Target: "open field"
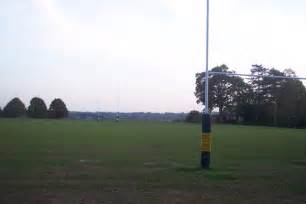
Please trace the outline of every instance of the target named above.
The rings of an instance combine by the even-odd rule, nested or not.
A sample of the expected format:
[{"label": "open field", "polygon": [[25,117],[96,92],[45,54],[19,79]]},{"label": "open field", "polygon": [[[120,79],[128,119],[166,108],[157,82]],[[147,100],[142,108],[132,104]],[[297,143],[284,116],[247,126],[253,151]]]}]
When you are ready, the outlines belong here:
[{"label": "open field", "polygon": [[199,125],[175,123],[141,122],[122,122],[118,123],[108,122],[84,121],[19,120],[8,120],[0,119],[0,204],[11,203],[15,204],[28,203],[56,204],[135,203],[215,203],[306,203],[306,130],[284,129],[265,127],[237,126],[229,125],[215,125],[213,129],[213,168],[208,171],[204,171],[199,168],[199,151],[201,130]]}]

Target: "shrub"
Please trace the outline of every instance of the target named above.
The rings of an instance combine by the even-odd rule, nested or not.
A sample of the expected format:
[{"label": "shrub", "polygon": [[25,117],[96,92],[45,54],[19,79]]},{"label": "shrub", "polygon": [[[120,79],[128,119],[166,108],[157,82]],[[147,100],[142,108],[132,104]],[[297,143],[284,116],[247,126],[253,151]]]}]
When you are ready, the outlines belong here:
[{"label": "shrub", "polygon": [[49,118],[60,119],[60,118],[64,118],[68,116],[68,111],[66,106],[64,102],[60,99],[54,99],[50,105],[49,110]]},{"label": "shrub", "polygon": [[28,108],[27,113],[29,117],[34,118],[46,118],[48,116],[48,112],[47,107],[45,103],[41,98],[36,97],[31,100],[30,105]]},{"label": "shrub", "polygon": [[26,109],[24,103],[18,98],[14,98],[4,107],[3,112],[3,116],[5,117],[14,118],[24,116],[26,112]]}]

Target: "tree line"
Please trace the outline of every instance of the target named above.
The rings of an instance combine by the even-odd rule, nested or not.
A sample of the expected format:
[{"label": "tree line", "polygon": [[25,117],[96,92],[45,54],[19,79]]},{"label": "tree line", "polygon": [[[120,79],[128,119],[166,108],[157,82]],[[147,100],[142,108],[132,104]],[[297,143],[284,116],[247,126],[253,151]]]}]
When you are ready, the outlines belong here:
[{"label": "tree line", "polygon": [[19,98],[16,97],[11,100],[7,104],[3,109],[3,111],[0,107],[0,116],[8,118],[26,117],[25,116],[32,118],[50,118],[57,119],[64,118],[68,116],[68,110],[65,104],[61,99],[57,98],[52,101],[48,109],[43,99],[36,97],[32,98],[30,102],[30,104],[27,109],[25,105]]},{"label": "tree line", "polygon": [[[306,89],[303,83],[299,80],[293,79],[269,78],[265,76],[277,76],[296,77],[294,70],[288,69],[283,71],[273,68],[267,68],[261,65],[253,65],[251,69],[251,74],[260,77],[251,77],[244,79],[238,76],[218,75],[209,75],[209,107],[210,111],[218,110],[219,114],[216,120],[220,122],[239,122],[248,124],[269,125],[291,127],[306,127]],[[205,72],[196,74],[196,86],[195,95],[198,103],[204,104],[205,94],[203,87],[205,83]],[[225,64],[211,69],[211,72],[218,72],[235,73],[235,71],[229,69]],[[194,120],[200,117],[193,111],[191,118]]]}]

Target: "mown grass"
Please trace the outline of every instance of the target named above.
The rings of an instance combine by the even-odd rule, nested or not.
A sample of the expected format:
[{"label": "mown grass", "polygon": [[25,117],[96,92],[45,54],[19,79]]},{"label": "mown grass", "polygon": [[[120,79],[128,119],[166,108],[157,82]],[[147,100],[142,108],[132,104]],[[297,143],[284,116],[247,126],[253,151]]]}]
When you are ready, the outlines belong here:
[{"label": "mown grass", "polygon": [[18,119],[19,120],[0,119],[0,189],[9,186],[16,188],[40,188],[44,186],[54,189],[94,188],[99,185],[133,186],[137,189],[157,188],[192,189],[216,187],[217,192],[220,185],[247,188],[250,182],[255,189],[267,189],[273,193],[281,193],[296,194],[300,196],[306,195],[306,131],[294,129],[229,125],[213,125],[213,140],[212,169],[204,171],[199,167],[200,125],[179,123],[143,122],[139,121],[114,123],[116,122],[36,120]]}]

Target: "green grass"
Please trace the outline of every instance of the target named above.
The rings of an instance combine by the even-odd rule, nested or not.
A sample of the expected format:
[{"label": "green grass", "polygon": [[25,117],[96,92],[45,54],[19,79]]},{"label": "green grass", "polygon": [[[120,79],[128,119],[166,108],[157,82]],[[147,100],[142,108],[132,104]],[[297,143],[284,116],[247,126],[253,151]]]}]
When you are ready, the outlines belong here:
[{"label": "green grass", "polygon": [[[196,196],[203,191],[209,192],[211,196],[224,196],[225,201],[240,201],[253,198],[251,191],[259,195],[253,199],[254,203],[261,202],[259,198],[266,198],[272,202],[280,198],[286,197],[286,203],[290,198],[293,203],[305,198],[306,192],[306,130],[264,127],[224,125],[213,125],[213,134],[212,170],[204,171],[199,167],[200,125],[177,123],[139,122],[124,122],[116,123],[112,122],[78,121],[30,120],[19,120],[0,119],[0,197],[6,198],[1,203],[17,203],[21,200],[29,200],[34,202],[35,198],[30,196],[45,188],[50,192],[58,196],[56,192],[61,191],[68,192],[64,195],[78,196],[81,192],[90,192],[102,188],[124,189],[125,192],[138,198],[132,199],[132,203],[148,203],[148,199],[140,196],[143,191],[155,192],[149,200],[159,202],[167,200],[171,194],[164,198],[154,199],[160,191],[170,189],[182,192]],[[192,202],[187,195],[181,201]],[[19,193],[23,191],[31,191],[25,195]],[[101,190],[103,195],[108,195],[107,191]],[[13,194],[14,199],[7,196]],[[265,195],[268,191],[270,198]]]}]

